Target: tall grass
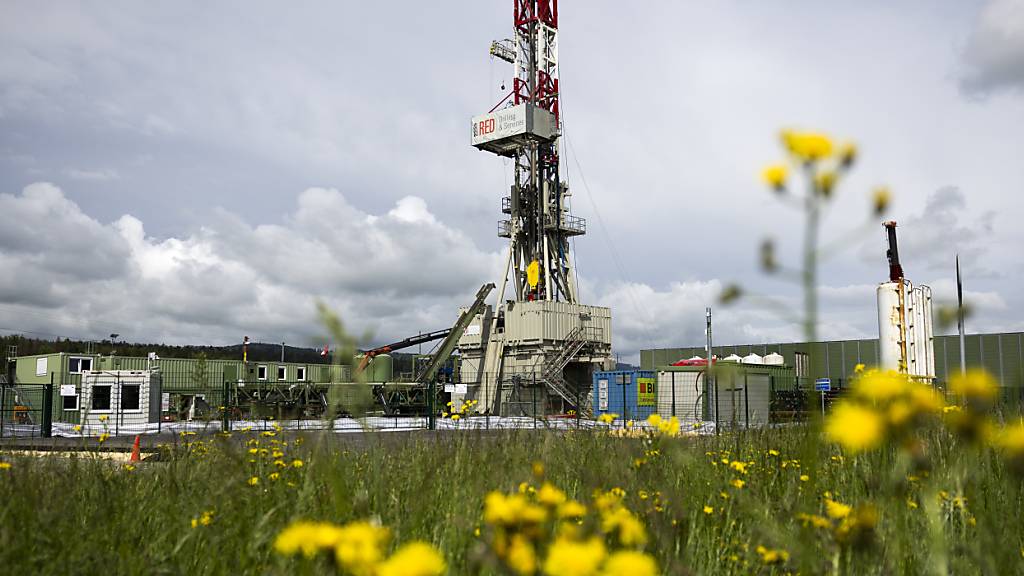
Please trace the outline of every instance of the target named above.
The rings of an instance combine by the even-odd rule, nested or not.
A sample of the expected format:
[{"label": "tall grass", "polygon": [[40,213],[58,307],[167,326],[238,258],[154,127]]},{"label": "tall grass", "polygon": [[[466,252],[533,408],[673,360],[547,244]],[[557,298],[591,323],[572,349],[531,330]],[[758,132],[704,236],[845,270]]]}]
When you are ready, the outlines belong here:
[{"label": "tall grass", "polygon": [[[530,473],[533,462],[543,462],[545,479],[587,504],[594,489],[624,488],[628,505],[644,520],[650,537],[647,547],[666,574],[838,573],[847,574],[931,573],[940,565],[955,574],[1008,574],[1021,572],[1024,531],[1020,482],[993,453],[969,447],[938,427],[926,435],[932,470],[919,478],[892,478],[893,460],[902,457],[898,449],[883,450],[850,458],[821,442],[816,430],[803,427],[680,439],[615,438],[600,432],[471,432],[424,434],[312,435],[296,446],[294,436],[270,438],[253,433],[235,433],[233,437],[187,438],[164,449],[160,462],[144,462],[134,468],[86,457],[0,457],[12,465],[0,472],[0,567],[11,574],[149,574],[332,573],[332,567],[319,559],[284,558],[273,553],[273,538],[295,519],[322,519],[336,522],[372,518],[391,528],[394,542],[425,539],[442,549],[452,574],[494,573],[483,561],[486,545],[474,532],[481,524],[482,499],[491,490],[515,491],[521,482],[538,482]],[[856,506],[870,504],[878,513],[877,523],[858,542],[838,544],[833,531],[804,525],[798,514],[824,515],[824,493],[832,499]],[[765,565],[756,547],[786,550],[790,559],[785,564]],[[724,462],[748,462],[745,474]],[[209,525],[191,523],[211,510]],[[249,454],[255,440],[268,454]],[[729,483],[742,478],[742,489]]]}]

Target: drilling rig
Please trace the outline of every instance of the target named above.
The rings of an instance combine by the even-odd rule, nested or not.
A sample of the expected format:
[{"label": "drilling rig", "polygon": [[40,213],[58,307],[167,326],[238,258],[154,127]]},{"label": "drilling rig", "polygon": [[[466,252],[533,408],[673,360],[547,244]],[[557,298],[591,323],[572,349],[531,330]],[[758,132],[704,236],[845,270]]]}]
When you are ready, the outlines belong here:
[{"label": "drilling rig", "polygon": [[895,220],[882,224],[886,231],[887,243],[886,254],[889,266],[889,281],[880,284],[877,289],[879,332],[879,366],[884,370],[891,370],[906,374],[916,380],[931,382],[935,377],[934,340],[932,322],[932,299],[930,286],[922,285],[916,286],[905,277],[899,256]]},{"label": "drilling rig", "polygon": [[559,138],[561,133],[558,50],[558,0],[514,0],[513,38],[492,42],[489,55],[513,65],[512,89],[487,113],[471,118],[471,144],[478,149],[511,160],[515,178],[507,196],[501,197],[501,210],[508,218],[498,221],[498,236],[509,240],[504,271],[496,301],[477,315],[458,343],[462,362],[461,375],[470,399],[477,399],[476,410],[493,414],[518,415],[530,412],[563,412],[573,409],[587,414],[592,371],[611,368],[611,309],[580,304],[570,239],[586,233],[586,221],[570,213],[570,190],[560,176]]}]

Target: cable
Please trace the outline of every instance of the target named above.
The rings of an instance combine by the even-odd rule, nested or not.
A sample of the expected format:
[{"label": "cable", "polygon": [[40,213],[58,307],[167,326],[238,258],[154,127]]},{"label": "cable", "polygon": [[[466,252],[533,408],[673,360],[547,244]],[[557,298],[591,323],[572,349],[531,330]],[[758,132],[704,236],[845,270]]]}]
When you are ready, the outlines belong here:
[{"label": "cable", "polygon": [[[646,321],[642,323],[642,329],[649,340],[653,340],[652,335],[648,326],[653,317],[639,302],[635,295],[631,284],[626,280],[627,276],[625,268],[620,260],[616,249],[595,202],[575,151],[570,142],[565,125],[564,91],[560,88],[559,94],[560,106],[560,113],[562,124],[562,135],[565,140],[567,150],[571,153],[589,202],[596,217],[613,262],[622,281],[628,298],[635,309]],[[566,171],[568,181],[568,165]]]}]

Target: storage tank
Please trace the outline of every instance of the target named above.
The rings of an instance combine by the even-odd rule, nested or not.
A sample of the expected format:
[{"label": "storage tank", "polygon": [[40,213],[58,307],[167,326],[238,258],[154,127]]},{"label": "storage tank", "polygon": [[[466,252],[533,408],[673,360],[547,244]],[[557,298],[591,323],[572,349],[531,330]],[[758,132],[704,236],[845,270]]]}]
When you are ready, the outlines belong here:
[{"label": "storage tank", "polygon": [[904,371],[911,376],[930,378],[935,377],[932,317],[932,296],[929,286],[915,286],[908,280],[900,282],[887,282],[880,285],[877,290],[879,332],[879,365],[882,370]]},{"label": "storage tank", "polygon": [[754,364],[759,365],[764,364],[763,360],[761,356],[755,353],[752,353],[742,358],[742,362],[745,364]]},{"label": "storage tank", "polygon": [[736,354],[732,354],[720,360],[723,362],[727,362],[738,363],[742,362],[742,357]]},{"label": "storage tank", "polygon": [[775,352],[773,352],[763,357],[763,364],[777,366],[781,366],[785,364],[783,356]]}]

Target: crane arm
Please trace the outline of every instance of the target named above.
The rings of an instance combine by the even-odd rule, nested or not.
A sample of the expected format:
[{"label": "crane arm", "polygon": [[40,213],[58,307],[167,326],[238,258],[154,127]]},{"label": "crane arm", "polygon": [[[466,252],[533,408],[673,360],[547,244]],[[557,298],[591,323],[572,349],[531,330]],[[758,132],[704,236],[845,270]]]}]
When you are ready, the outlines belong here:
[{"label": "crane arm", "polygon": [[363,356],[356,370],[357,374],[363,372],[374,356],[381,354],[388,353],[392,351],[399,350],[420,344],[444,338],[451,332],[451,328],[448,328],[414,336],[389,344],[368,350],[363,352]]}]

